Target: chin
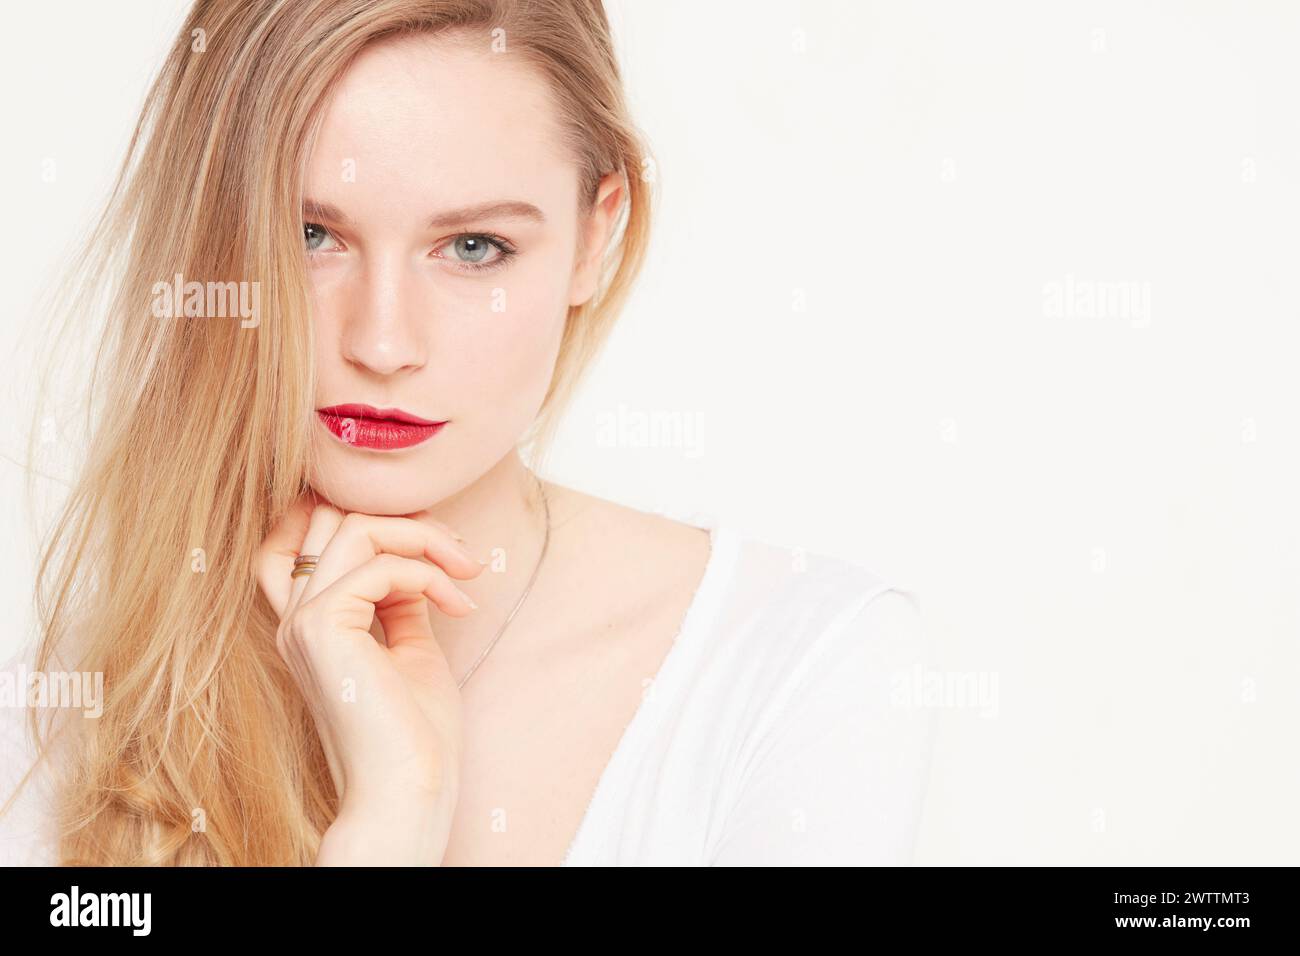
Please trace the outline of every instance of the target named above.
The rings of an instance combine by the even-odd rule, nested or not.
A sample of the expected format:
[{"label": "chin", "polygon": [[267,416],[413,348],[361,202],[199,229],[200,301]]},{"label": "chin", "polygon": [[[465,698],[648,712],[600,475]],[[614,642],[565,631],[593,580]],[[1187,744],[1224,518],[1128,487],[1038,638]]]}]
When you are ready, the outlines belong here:
[{"label": "chin", "polygon": [[[422,457],[401,459],[366,455],[364,460],[338,461],[339,454],[328,454],[309,477],[309,484],[324,499],[343,511],[380,515],[408,515],[430,507],[458,491],[461,484],[453,475],[439,475],[437,465]],[[345,455],[354,459],[353,452]]]}]

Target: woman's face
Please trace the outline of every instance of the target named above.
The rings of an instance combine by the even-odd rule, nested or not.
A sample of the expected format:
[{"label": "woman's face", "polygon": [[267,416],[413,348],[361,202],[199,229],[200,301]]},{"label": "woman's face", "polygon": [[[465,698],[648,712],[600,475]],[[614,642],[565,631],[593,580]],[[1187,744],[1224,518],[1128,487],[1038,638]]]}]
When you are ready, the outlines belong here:
[{"label": "woman's face", "polygon": [[[593,294],[595,266],[620,195],[613,175],[602,181],[595,213],[579,220],[578,167],[562,150],[546,83],[507,53],[492,53],[487,42],[421,37],[376,43],[354,61],[331,100],[307,166],[303,218],[316,338],[317,391],[312,487],[343,510],[410,515],[470,485],[508,454],[534,419],[551,380],[567,309]],[[374,410],[416,422],[373,418]]]}]

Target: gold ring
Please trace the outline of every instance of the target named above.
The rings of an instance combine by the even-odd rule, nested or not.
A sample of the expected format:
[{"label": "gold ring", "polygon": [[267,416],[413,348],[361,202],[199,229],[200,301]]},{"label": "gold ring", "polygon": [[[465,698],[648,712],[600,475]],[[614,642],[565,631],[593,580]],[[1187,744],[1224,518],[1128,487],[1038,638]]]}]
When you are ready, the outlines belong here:
[{"label": "gold ring", "polygon": [[301,555],[294,559],[294,566],[290,577],[296,579],[296,578],[312,574],[316,569],[319,555]]}]

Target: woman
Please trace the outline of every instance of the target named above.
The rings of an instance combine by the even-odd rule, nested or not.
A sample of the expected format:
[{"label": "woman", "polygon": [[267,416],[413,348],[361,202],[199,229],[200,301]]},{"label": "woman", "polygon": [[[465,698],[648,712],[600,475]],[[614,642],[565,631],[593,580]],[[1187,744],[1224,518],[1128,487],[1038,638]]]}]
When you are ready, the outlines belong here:
[{"label": "woman", "polygon": [[907,862],[912,848],[929,754],[931,717],[898,696],[924,651],[910,599],[856,566],[633,510],[539,479],[518,449],[544,449],[561,408],[608,333],[644,255],[650,208],[643,145],[627,114],[604,11],[593,0],[263,0],[199,0],[151,94],[94,251],[124,252],[101,360],[102,414],[83,474],[43,562],[42,638],[36,669],[67,658],[76,671],[104,675],[102,715],[42,726],[45,772],[27,789],[53,797],[45,814],[17,809],[10,847],[49,862],[97,864],[735,864]]}]

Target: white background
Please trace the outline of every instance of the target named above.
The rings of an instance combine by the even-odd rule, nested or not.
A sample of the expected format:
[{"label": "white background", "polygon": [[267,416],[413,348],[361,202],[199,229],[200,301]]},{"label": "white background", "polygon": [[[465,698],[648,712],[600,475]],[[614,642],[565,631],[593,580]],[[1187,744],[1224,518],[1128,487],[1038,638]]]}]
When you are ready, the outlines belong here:
[{"label": "white background", "polygon": [[[919,863],[1294,864],[1300,856],[1297,675],[1300,626],[1300,399],[1295,372],[1300,236],[1300,6],[1286,3],[926,3],[625,0],[609,5],[633,109],[652,146],[661,194],[650,263],[614,337],[565,423],[549,476],[647,510],[716,516],[762,538],[854,559],[918,591],[943,654],[941,678],[982,680],[984,696],[944,706]],[[32,546],[21,492],[27,412],[25,331],[36,295],[105,193],[146,88],[187,5],[177,0],[15,4],[0,38],[3,324],[5,422],[0,431],[5,647],[28,636]],[[1052,305],[1067,283],[1078,293],[1123,285],[1150,297],[1145,313]],[[666,442],[639,441],[637,414],[675,425]]]}]

